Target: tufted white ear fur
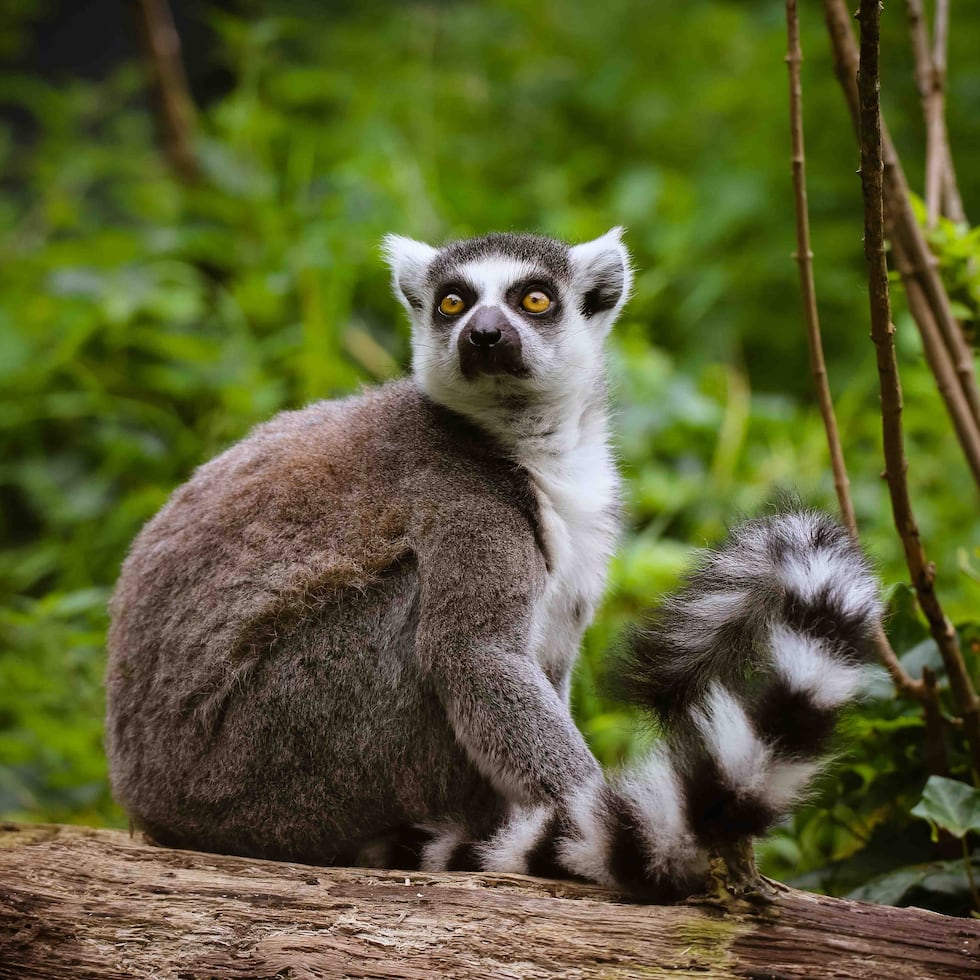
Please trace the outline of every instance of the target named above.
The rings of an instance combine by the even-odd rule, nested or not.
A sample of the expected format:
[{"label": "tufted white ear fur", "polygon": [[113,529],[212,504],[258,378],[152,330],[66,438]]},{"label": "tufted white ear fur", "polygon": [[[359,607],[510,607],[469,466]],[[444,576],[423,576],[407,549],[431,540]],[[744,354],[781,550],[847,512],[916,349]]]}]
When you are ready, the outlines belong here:
[{"label": "tufted white ear fur", "polygon": [[392,285],[396,296],[406,308],[410,315],[422,307],[423,285],[426,271],[437,253],[436,249],[424,243],[397,234],[388,234],[382,241],[382,252],[392,272]]},{"label": "tufted white ear fur", "polygon": [[633,280],[633,275],[629,253],[622,241],[624,229],[618,225],[596,240],[573,246],[570,250],[573,277],[582,298],[582,311],[586,317],[594,317],[607,328],[613,322],[628,298]]}]

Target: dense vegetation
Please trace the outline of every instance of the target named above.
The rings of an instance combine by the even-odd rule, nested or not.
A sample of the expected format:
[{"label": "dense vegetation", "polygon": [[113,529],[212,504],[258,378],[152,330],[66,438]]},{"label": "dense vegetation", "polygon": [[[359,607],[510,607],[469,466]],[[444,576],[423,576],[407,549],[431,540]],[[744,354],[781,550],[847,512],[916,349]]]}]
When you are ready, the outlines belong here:
[{"label": "dense vegetation", "polygon": [[[87,81],[30,70],[32,27],[45,10],[6,0],[5,51],[20,64],[0,81],[0,407],[0,814],[16,818],[120,824],[124,817],[110,800],[101,745],[101,681],[107,597],[130,538],[193,468],[275,411],[397,375],[407,364],[407,326],[390,295],[376,244],[389,229],[434,241],[492,229],[532,228],[577,241],[624,223],[639,272],[636,291],[610,351],[619,445],[629,488],[629,529],[616,560],[607,603],[590,635],[575,692],[576,714],[598,756],[611,764],[634,751],[645,737],[631,716],[595,695],[594,674],[619,629],[675,581],[694,547],[718,537],[736,513],[755,510],[777,486],[794,486],[808,502],[835,507],[824,436],[813,402],[799,311],[788,160],[782,3],[721,0],[654,6],[630,0],[591,4],[481,0],[460,4],[366,2],[342,11],[282,0],[240,14],[196,10],[214,32],[207,59],[232,81],[204,107],[196,149],[203,177],[189,186],[174,177],[158,147],[139,62],[129,60]],[[850,722],[848,746],[817,799],[763,847],[767,870],[812,887],[964,912],[970,906],[962,854],[978,840],[980,803],[960,781],[974,820],[932,842],[927,822],[911,812],[926,783],[921,713],[882,681]],[[830,370],[862,534],[893,597],[892,640],[910,671],[941,664],[914,607],[882,483],[877,385],[868,330],[856,151],[850,123],[833,76],[818,4],[804,4],[805,97],[814,251]],[[980,509],[899,294],[896,309],[914,503],[948,613],[960,626],[975,676],[980,624]],[[967,213],[980,214],[980,66],[974,57],[980,9],[955,4],[948,117]],[[911,177],[921,187],[922,127],[900,4],[885,16],[885,109]],[[936,237],[959,313],[970,326],[980,311],[980,238],[946,223]],[[953,737],[951,775],[970,775]]]}]

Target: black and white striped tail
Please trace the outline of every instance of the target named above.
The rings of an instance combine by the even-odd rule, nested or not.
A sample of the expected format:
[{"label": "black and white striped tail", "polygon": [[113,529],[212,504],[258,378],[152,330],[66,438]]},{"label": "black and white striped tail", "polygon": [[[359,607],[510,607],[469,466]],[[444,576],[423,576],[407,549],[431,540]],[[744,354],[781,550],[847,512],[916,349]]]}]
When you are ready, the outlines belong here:
[{"label": "black and white striped tail", "polygon": [[468,837],[464,829],[452,823],[407,826],[368,846],[355,863],[413,871],[487,871],[596,882],[657,902],[678,900],[696,891],[702,879],[705,858],[685,826],[679,789],[664,759],[656,762],[652,756],[641,771],[608,783],[601,780],[583,787],[563,805],[514,806],[492,835],[478,841]]},{"label": "black and white striped tail", "polygon": [[865,556],[836,522],[820,513],[794,511],[748,522],[736,528],[722,548],[706,554],[681,591],[667,600],[649,626],[635,632],[619,662],[617,690],[623,697],[652,712],[665,736],[644,761],[551,805],[513,808],[492,837],[471,841],[460,828],[448,825],[405,828],[392,839],[385,866],[427,870],[484,870],[587,879],[661,902],[688,895],[702,883],[709,851],[762,834],[790,809],[823,763],[839,710],[860,692],[874,631],[881,612],[877,585]]},{"label": "black and white striped tail", "polygon": [[618,689],[628,700],[652,711],[664,730],[673,766],[682,784],[687,822],[699,845],[713,847],[763,833],[789,810],[821,766],[829,747],[840,709],[860,693],[881,609],[877,583],[867,559],[844,528],[825,514],[800,510],[748,521],[734,529],[724,546],[706,554],[681,591],[669,599],[647,627],[634,633],[619,667]]}]

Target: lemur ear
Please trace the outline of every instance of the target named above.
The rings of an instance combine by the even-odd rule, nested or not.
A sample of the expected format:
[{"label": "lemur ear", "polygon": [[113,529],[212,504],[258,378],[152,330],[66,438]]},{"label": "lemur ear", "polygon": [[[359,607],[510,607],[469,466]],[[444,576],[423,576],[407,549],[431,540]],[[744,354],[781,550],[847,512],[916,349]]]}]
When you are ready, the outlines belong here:
[{"label": "lemur ear", "polygon": [[623,227],[617,226],[595,240],[574,246],[570,250],[573,279],[582,297],[582,313],[590,318],[598,314],[607,314],[602,318],[611,323],[627,300],[632,284],[633,276],[629,253],[622,241]]},{"label": "lemur ear", "polygon": [[392,285],[396,296],[410,313],[420,310],[423,304],[423,289],[425,274],[437,252],[434,248],[424,243],[400,235],[390,234],[383,239],[382,252],[392,272]]}]

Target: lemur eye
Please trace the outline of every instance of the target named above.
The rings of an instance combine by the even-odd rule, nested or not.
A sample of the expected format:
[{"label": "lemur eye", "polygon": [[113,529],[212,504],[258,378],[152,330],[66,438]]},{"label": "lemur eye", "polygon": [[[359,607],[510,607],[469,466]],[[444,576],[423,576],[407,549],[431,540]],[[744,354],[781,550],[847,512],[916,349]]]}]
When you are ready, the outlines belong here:
[{"label": "lemur eye", "polygon": [[537,314],[543,313],[552,307],[552,300],[550,296],[542,290],[538,289],[533,289],[525,293],[521,300],[521,305],[524,310],[530,313]]},{"label": "lemur eye", "polygon": [[443,297],[438,306],[439,312],[446,316],[454,317],[459,315],[466,309],[466,302],[457,294],[453,293],[449,293]]}]

